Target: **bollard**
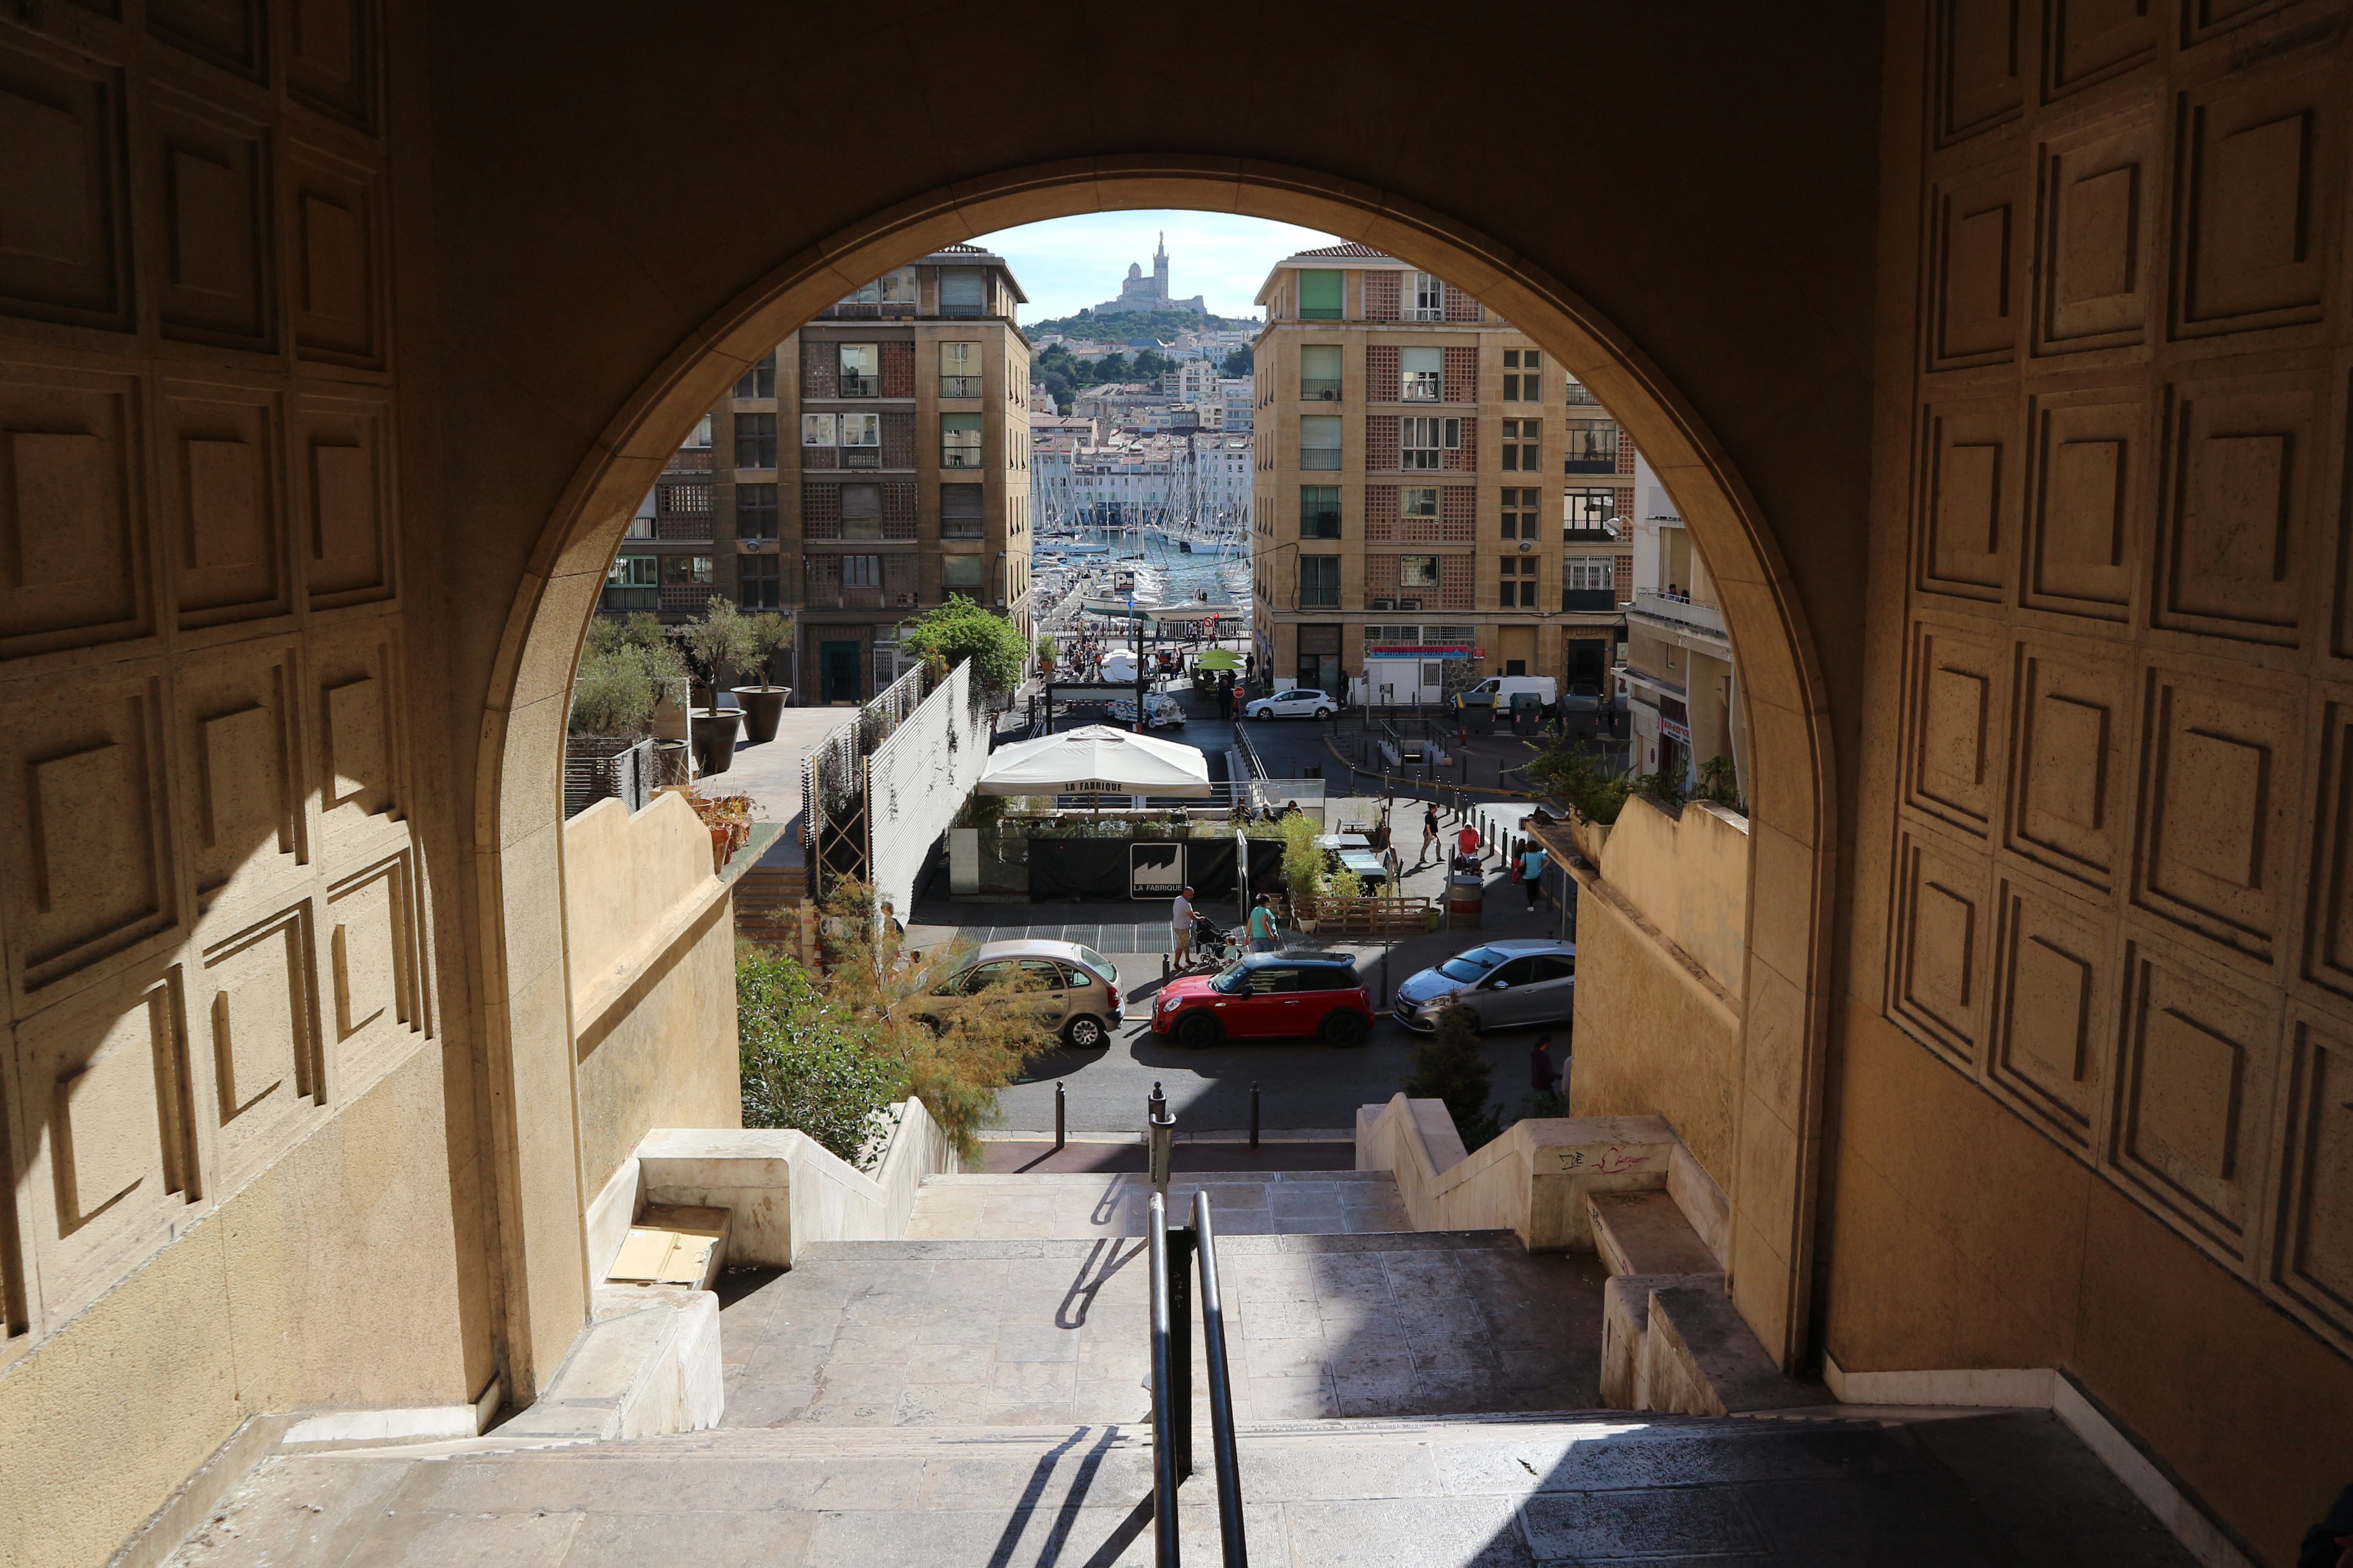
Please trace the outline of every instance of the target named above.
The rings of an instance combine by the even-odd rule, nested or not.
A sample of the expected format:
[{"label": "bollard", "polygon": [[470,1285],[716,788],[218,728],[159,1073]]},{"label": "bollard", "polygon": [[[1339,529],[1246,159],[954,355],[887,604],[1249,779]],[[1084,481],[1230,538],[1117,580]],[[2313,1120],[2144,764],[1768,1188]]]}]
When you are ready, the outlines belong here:
[{"label": "bollard", "polygon": [[1250,1090],[1249,1147],[1255,1149],[1260,1146],[1261,1114],[1261,1091],[1259,1082],[1253,1081]]},{"label": "bollard", "polygon": [[1165,1197],[1169,1181],[1175,1118],[1168,1110],[1161,1082],[1155,1081],[1147,1106],[1148,1139],[1148,1179],[1152,1186]]},{"label": "bollard", "polygon": [[1063,1083],[1058,1079],[1055,1090],[1055,1131],[1054,1149],[1059,1153],[1066,1148],[1066,1089]]}]

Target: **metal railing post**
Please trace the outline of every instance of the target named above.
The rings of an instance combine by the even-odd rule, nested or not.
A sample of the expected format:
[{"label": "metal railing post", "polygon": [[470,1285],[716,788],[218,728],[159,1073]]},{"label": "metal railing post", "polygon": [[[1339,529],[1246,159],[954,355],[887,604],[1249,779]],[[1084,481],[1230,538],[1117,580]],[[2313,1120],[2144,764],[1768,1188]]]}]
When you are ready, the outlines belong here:
[{"label": "metal railing post", "polygon": [[1058,1079],[1055,1091],[1055,1152],[1059,1153],[1066,1148],[1066,1089],[1064,1083]]},{"label": "metal railing post", "polygon": [[1155,1080],[1147,1108],[1148,1137],[1148,1179],[1157,1196],[1165,1198],[1170,1176],[1175,1117],[1167,1110],[1166,1100],[1160,1083]]},{"label": "metal railing post", "polygon": [[1168,1239],[1164,1195],[1155,1192],[1148,1200],[1147,1242],[1151,1300],[1150,1331],[1155,1563],[1159,1568],[1179,1568],[1180,1559],[1176,1492],[1180,1479],[1176,1471],[1174,1425],[1175,1415],[1171,1401],[1171,1327]]},{"label": "metal railing post", "polygon": [[1196,1249],[1196,1236],[1188,1227],[1167,1227],[1166,1237],[1169,1321],[1169,1400],[1173,1409],[1174,1469],[1180,1484],[1193,1474],[1193,1418],[1191,1341],[1192,1321],[1192,1273]]},{"label": "metal railing post", "polygon": [[1239,1476],[1239,1463],[1227,1345],[1209,1202],[1207,1191],[1197,1190],[1194,1195],[1192,1237],[1198,1259],[1206,1367],[1208,1380],[1213,1458],[1224,1568],[1247,1568],[1246,1533]]},{"label": "metal railing post", "polygon": [[1261,1093],[1259,1082],[1253,1081],[1250,1091],[1249,1146],[1254,1149],[1260,1146],[1261,1113]]}]

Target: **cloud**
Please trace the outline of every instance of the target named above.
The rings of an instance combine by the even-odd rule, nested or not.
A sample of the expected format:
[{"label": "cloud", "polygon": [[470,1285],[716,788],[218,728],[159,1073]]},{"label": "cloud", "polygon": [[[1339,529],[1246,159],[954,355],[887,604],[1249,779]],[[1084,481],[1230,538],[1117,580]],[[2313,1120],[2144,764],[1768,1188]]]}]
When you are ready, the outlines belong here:
[{"label": "cloud", "polygon": [[1164,232],[1170,257],[1170,292],[1179,299],[1201,294],[1212,313],[1237,317],[1261,314],[1252,300],[1276,261],[1302,249],[1338,243],[1336,237],[1310,229],[1234,215],[1185,210],[1147,210],[1081,215],[978,236],[972,242],[1005,257],[1030,302],[1021,310],[1024,321],[1054,320],[1115,297],[1131,262],[1150,269],[1155,241]]}]

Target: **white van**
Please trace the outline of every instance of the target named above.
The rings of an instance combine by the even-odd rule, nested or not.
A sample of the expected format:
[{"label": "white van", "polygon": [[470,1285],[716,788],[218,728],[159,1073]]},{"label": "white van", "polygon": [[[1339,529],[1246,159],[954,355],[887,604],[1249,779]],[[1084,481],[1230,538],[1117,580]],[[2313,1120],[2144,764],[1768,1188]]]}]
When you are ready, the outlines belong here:
[{"label": "white van", "polygon": [[1500,676],[1490,678],[1461,693],[1458,699],[1458,705],[1464,710],[1474,708],[1497,708],[1508,710],[1513,697],[1522,693],[1534,693],[1546,711],[1554,710],[1557,701],[1557,684],[1553,677]]}]

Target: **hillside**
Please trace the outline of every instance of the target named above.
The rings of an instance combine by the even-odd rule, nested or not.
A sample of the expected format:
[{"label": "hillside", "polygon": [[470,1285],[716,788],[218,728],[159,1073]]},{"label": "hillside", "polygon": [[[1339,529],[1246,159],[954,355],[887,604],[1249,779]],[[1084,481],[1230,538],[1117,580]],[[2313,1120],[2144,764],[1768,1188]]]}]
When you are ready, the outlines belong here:
[{"label": "hillside", "polygon": [[1099,316],[1084,310],[1075,315],[1058,319],[1022,322],[1022,331],[1033,339],[1044,333],[1059,333],[1073,340],[1118,342],[1146,336],[1163,342],[1172,340],[1179,331],[1206,327],[1254,328],[1260,324],[1255,318],[1203,317],[1175,310]]}]

